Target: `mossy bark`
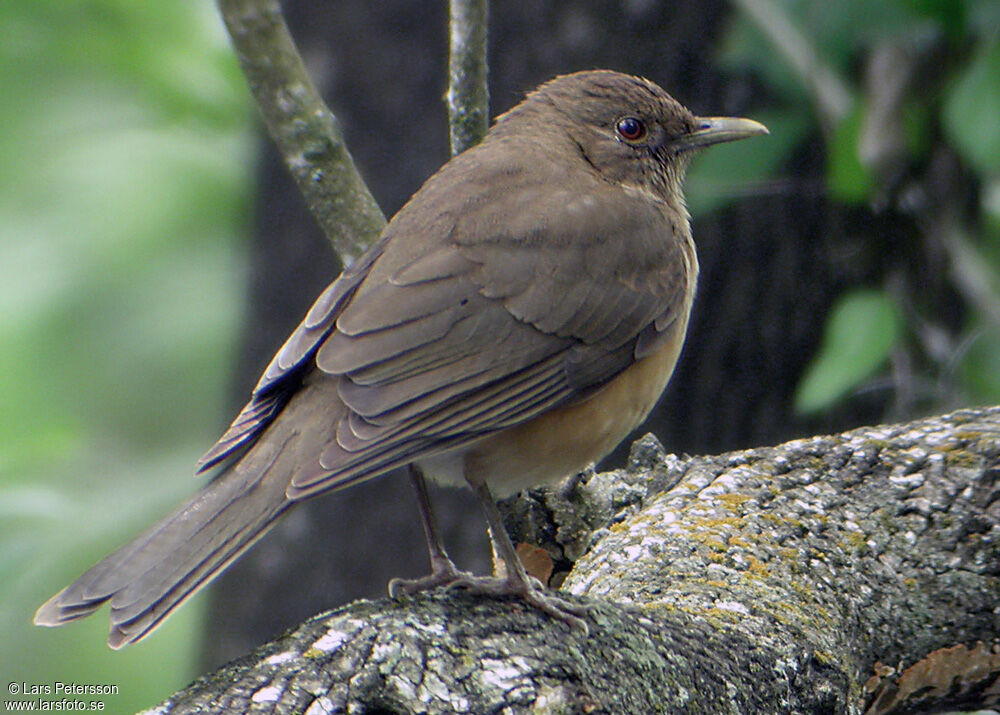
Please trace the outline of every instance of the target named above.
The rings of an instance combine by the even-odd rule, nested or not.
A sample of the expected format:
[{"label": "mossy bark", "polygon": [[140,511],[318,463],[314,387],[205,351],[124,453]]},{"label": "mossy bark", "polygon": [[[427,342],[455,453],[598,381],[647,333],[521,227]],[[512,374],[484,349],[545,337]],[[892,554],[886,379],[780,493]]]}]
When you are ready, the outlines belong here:
[{"label": "mossy bark", "polygon": [[717,456],[687,458],[666,454],[652,436],[636,442],[627,470],[576,476],[560,490],[531,492],[505,504],[514,540],[537,543],[551,555],[562,590],[591,605],[588,636],[515,602],[483,600],[458,592],[437,592],[401,601],[360,601],[317,618],[170,697],[159,709],[170,713],[212,712],[567,713],[747,712],[850,713],[864,711],[864,685],[876,663],[913,663],[931,651],[958,643],[997,640],[1000,629],[1000,408],[968,410],[905,424],[866,428]]}]

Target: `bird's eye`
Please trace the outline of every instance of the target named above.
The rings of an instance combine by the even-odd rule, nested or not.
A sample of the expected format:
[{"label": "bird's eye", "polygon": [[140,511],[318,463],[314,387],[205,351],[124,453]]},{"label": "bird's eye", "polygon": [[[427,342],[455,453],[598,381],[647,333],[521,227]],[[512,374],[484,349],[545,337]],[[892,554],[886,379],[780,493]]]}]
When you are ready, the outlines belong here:
[{"label": "bird's eye", "polygon": [[616,130],[619,136],[627,141],[634,142],[644,137],[646,133],[646,128],[644,123],[640,120],[634,117],[625,117],[617,121]]}]

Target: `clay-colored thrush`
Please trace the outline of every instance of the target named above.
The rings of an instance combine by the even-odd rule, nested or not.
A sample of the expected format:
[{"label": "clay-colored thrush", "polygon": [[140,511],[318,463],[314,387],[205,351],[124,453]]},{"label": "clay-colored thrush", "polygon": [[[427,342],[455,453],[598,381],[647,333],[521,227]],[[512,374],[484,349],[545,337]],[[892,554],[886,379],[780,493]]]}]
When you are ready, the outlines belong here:
[{"label": "clay-colored thrush", "polygon": [[[558,76],[498,119],[482,143],[454,158],[428,180],[387,226],[377,243],[324,291],[266,369],[247,405],[199,465],[219,471],[202,491],[144,534],[100,562],[38,609],[34,622],[52,627],[87,615],[109,600],[113,649],[138,640],[254,543],[283,512],[309,496],[345,487],[409,464],[430,551],[432,573],[423,579],[390,583],[392,594],[451,584],[492,595],[513,595],[573,625],[584,625],[583,611],[526,576],[502,525],[492,497],[552,482],[604,456],[645,419],[667,384],[682,346],[695,289],[698,266],[681,185],[693,149],[765,133],[763,125],[747,119],[696,117],[651,81],[606,70]],[[434,527],[422,475],[443,484],[471,486],[480,500],[505,574],[480,578],[457,570],[446,554]]]}]

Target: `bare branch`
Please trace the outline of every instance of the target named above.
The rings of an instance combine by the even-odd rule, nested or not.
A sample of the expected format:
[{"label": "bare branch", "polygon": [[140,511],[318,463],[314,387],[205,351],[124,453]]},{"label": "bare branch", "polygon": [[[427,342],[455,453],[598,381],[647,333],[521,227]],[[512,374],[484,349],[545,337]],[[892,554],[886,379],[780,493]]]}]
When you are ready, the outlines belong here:
[{"label": "bare branch", "polygon": [[346,147],[336,119],[312,84],[275,0],[218,0],[218,5],[254,97],[269,131],[302,193],[311,212],[316,218],[345,266],[354,261],[380,233],[385,224],[385,218],[360,176]]},{"label": "bare branch", "polygon": [[487,60],[486,56],[487,28],[487,0],[450,0],[450,44],[448,104],[450,130],[451,152],[455,155],[478,143],[486,133],[488,122]]}]

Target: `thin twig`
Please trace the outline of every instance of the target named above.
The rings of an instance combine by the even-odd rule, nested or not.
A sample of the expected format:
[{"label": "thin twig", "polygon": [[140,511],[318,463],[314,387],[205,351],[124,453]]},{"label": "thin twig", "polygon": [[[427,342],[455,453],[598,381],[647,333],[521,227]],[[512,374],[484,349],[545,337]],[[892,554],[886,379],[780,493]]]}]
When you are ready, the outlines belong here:
[{"label": "thin twig", "polygon": [[1000,330],[1000,285],[995,274],[990,268],[990,263],[981,256],[970,238],[957,221],[950,217],[940,217],[929,230],[925,226],[925,231],[944,248],[951,262],[950,269],[953,285],[978,314],[994,325],[994,329]]},{"label": "thin twig", "polygon": [[450,45],[448,102],[451,150],[454,156],[479,142],[487,132],[488,120],[487,61],[486,55],[487,21],[487,0],[450,0]]},{"label": "thin twig", "polygon": [[834,127],[851,109],[853,101],[849,88],[830,67],[823,63],[815,47],[773,0],[734,0],[734,4],[740,8],[765,34],[774,46],[796,72],[813,96],[822,122],[827,129]]},{"label": "thin twig", "polygon": [[354,261],[378,236],[385,224],[385,218],[360,176],[346,147],[335,117],[323,101],[310,79],[289,32],[276,0],[218,0],[218,5],[254,97],[269,131],[306,201],[345,266]]}]

